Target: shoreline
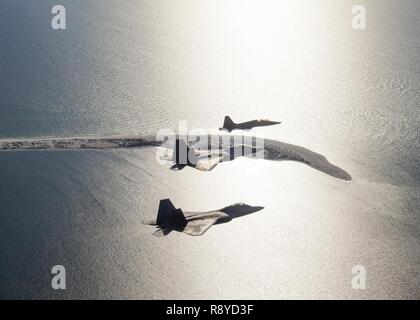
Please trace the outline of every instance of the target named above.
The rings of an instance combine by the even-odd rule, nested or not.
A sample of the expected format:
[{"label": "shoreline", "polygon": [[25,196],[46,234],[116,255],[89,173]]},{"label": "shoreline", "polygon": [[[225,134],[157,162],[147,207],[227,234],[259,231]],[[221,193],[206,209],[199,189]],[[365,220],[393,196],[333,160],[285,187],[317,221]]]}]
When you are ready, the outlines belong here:
[{"label": "shoreline", "polygon": [[[0,152],[11,151],[25,151],[36,150],[40,151],[55,150],[100,150],[126,148],[159,147],[163,145],[165,141],[161,140],[157,140],[155,136],[147,135],[148,136],[106,137],[80,137],[58,138],[26,139],[14,139],[0,140]],[[301,162],[317,170],[339,179],[348,181],[352,180],[351,175],[339,167],[330,163],[325,156],[300,146],[285,143],[274,140],[258,138],[263,143],[264,153],[264,160],[282,161],[285,160]],[[218,137],[218,139],[196,142],[194,145],[203,150],[211,148],[218,149],[230,146],[221,144],[220,139],[221,135],[209,135],[213,138]],[[228,142],[232,147],[232,142],[239,138],[243,139],[245,136],[231,135]]]}]

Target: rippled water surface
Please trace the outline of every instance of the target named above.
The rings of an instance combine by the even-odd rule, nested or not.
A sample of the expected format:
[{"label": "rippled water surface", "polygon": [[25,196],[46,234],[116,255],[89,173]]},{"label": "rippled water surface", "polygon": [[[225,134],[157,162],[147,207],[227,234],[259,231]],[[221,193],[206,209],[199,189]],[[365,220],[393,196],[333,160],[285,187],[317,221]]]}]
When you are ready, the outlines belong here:
[{"label": "rippled water surface", "polygon": [[[55,0],[3,0],[0,4],[0,139],[153,134],[161,128],[178,128],[179,121],[187,121],[189,128],[218,129],[227,113],[237,122],[260,118],[282,121],[282,125],[252,130],[252,134],[309,148],[350,173],[353,181],[343,181],[296,162],[240,159],[218,165],[212,172],[202,172],[189,168],[173,172],[155,160],[156,148],[95,151],[29,151],[0,153],[0,298],[257,298],[420,298],[420,238],[420,169],[418,160],[420,144],[420,34],[418,1],[361,1],[367,8],[367,30],[358,31],[351,29],[351,1],[140,1],[83,0],[62,1],[67,10],[67,31],[52,31],[50,12]],[[266,209],[212,228],[201,238],[174,232],[163,238],[153,237],[153,228],[141,223],[156,216],[159,200],[167,198],[186,211],[209,211],[240,202]],[[67,290],[59,292],[50,289],[50,268],[59,263],[67,269]],[[352,266],[364,265],[367,272],[367,290],[351,289]]]}]

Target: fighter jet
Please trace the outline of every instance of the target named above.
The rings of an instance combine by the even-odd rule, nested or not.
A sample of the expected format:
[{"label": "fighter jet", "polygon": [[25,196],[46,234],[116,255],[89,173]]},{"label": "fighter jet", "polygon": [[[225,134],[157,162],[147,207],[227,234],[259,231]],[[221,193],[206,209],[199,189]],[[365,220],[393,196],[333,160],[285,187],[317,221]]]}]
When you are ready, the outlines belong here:
[{"label": "fighter jet", "polygon": [[210,153],[206,152],[198,153],[187,145],[184,140],[177,139],[173,151],[172,160],[175,164],[170,168],[173,170],[180,170],[187,166],[195,168],[202,171],[209,171],[213,169],[221,160],[221,155],[212,157]]},{"label": "fighter jet", "polygon": [[244,156],[245,157],[250,157],[255,155],[259,152],[264,152],[263,148],[258,148],[242,144],[237,146],[231,147],[225,149],[209,150],[195,150],[187,145],[183,139],[177,139],[173,151],[172,160],[175,164],[170,168],[173,170],[180,170],[187,166],[192,167],[201,171],[210,171],[219,163],[225,161],[231,161],[238,157]]},{"label": "fighter jet", "polygon": [[156,236],[166,236],[172,231],[184,232],[185,233],[192,236],[202,236],[212,225],[229,222],[235,218],[247,215],[264,209],[264,207],[258,206],[250,206],[246,204],[240,203],[229,206],[218,210],[205,212],[184,212],[180,209],[176,209],[169,199],[165,199],[160,201],[158,213],[156,221],[150,222],[144,222],[144,224],[156,226],[159,229],[152,234]]},{"label": "fighter jet", "polygon": [[230,132],[236,129],[243,130],[250,130],[255,127],[268,126],[280,124],[282,122],[278,122],[267,120],[254,120],[246,122],[241,123],[237,123],[233,122],[231,118],[229,116],[225,116],[224,120],[223,127],[218,130],[224,130]]}]

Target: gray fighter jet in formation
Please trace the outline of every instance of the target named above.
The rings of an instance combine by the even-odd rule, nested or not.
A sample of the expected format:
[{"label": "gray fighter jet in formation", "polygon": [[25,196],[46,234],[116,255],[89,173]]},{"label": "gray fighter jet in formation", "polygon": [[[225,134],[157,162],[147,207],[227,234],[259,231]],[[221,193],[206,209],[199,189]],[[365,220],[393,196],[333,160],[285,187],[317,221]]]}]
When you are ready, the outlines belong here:
[{"label": "gray fighter jet in formation", "polygon": [[225,116],[224,120],[223,127],[218,130],[224,130],[230,132],[236,129],[243,130],[250,130],[255,127],[268,126],[280,124],[281,122],[272,121],[268,120],[254,120],[246,122],[241,123],[237,123],[233,122],[231,118],[229,116]]},{"label": "gray fighter jet in formation", "polygon": [[171,168],[173,170],[180,170],[187,166],[203,171],[210,171],[219,163],[225,161],[231,161],[238,157],[249,157],[256,156],[258,152],[264,152],[263,148],[259,148],[242,144],[236,146],[223,149],[213,150],[195,150],[187,145],[185,141],[181,139],[177,139],[173,151],[172,160],[174,163]]},{"label": "gray fighter jet in formation", "polygon": [[258,206],[251,206],[241,203],[232,205],[218,210],[205,212],[184,212],[180,209],[176,209],[169,199],[165,199],[160,201],[158,213],[156,221],[148,222],[143,223],[154,226],[155,226],[159,229],[153,233],[156,236],[166,236],[172,231],[184,232],[185,233],[192,236],[201,236],[212,226],[216,224],[226,223],[236,218],[250,214],[264,209],[264,207]]}]

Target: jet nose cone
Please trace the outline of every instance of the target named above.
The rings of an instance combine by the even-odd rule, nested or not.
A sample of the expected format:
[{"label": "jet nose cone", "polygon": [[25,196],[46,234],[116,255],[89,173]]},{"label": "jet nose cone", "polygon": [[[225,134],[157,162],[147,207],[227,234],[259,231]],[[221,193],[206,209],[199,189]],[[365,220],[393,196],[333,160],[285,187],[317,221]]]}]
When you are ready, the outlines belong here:
[{"label": "jet nose cone", "polygon": [[261,206],[252,206],[247,204],[241,203],[239,203],[225,208],[224,207],[223,211],[228,214],[234,217],[237,216],[241,216],[249,214],[260,211],[265,208]]}]

